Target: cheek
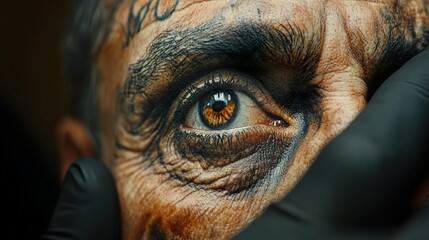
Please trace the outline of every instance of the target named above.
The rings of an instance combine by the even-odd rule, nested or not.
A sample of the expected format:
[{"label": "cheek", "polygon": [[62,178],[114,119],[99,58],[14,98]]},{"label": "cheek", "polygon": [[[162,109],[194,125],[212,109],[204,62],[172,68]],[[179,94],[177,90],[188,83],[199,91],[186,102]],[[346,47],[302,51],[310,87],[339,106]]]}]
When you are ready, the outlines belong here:
[{"label": "cheek", "polygon": [[[190,142],[185,138],[180,138],[173,134],[159,137],[160,141],[155,148],[148,146],[152,142],[125,134],[119,134],[120,140],[119,145],[134,146],[117,149],[114,170],[122,208],[124,235],[125,239],[157,238],[210,239],[223,239],[230,238],[259,215],[266,206],[270,203],[272,194],[268,194],[268,187],[277,185],[277,178],[269,179],[272,174],[271,163],[275,162],[279,172],[284,172],[284,165],[280,164],[282,154],[281,150],[290,145],[285,139],[290,139],[293,134],[287,130],[273,132],[272,126],[264,130],[260,129],[259,133],[265,132],[268,140],[259,148],[251,149],[249,153],[243,150],[239,160],[224,158],[232,154],[226,143],[221,155],[212,149],[213,145]],[[246,141],[254,141],[254,145],[261,145],[259,138],[265,139],[265,134],[246,139],[233,146],[241,146]],[[183,153],[177,149],[188,149],[193,147],[198,149]],[[210,155],[199,155],[195,153],[205,154],[208,150]],[[205,146],[205,152],[198,147]]]},{"label": "cheek", "polygon": [[[149,147],[155,138],[130,136],[119,128],[117,139],[119,144],[129,147],[116,150],[116,157],[113,169],[117,184],[121,204],[124,239],[146,239],[151,238],[160,239],[164,238],[201,239],[222,239],[229,238],[257,216],[269,202],[263,194],[256,194],[249,198],[242,194],[228,194],[228,187],[221,190],[214,188],[223,186],[218,184],[211,185],[210,183],[216,183],[217,175],[198,171],[201,167],[191,162],[183,160],[174,154],[174,144],[169,144],[169,137],[159,145],[159,150],[155,150]],[[220,174],[228,173],[227,169],[221,169]],[[198,181],[199,186],[195,187],[198,178],[206,181]]]},{"label": "cheek", "polygon": [[261,198],[244,201],[238,196],[228,196],[224,193],[190,187],[173,180],[166,175],[154,172],[149,164],[143,164],[143,159],[136,158],[132,160],[120,160],[122,164],[117,164],[115,169],[122,210],[124,239],[149,239],[175,238],[179,237],[185,239],[220,239],[229,238],[251,220],[255,218],[257,213],[262,210]]}]

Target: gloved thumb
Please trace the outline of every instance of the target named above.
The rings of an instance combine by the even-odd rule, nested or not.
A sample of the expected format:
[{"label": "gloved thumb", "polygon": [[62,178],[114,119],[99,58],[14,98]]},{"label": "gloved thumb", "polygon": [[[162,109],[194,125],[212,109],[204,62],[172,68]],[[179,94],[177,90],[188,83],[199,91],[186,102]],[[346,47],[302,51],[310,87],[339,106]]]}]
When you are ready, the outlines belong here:
[{"label": "gloved thumb", "polygon": [[120,210],[118,201],[118,197],[114,180],[109,170],[102,162],[89,158],[76,161],[69,169],[65,179],[63,189],[47,231],[42,239],[57,240],[65,240],[73,239],[77,240],[92,239],[117,240],[121,238],[121,233]]}]

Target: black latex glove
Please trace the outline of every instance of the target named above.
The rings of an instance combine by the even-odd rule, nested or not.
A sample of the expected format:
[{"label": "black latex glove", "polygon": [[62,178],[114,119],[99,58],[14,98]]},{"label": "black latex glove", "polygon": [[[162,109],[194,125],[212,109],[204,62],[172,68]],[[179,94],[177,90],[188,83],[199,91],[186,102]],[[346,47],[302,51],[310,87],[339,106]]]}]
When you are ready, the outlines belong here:
[{"label": "black latex glove", "polygon": [[118,240],[121,236],[121,231],[120,212],[117,193],[114,180],[107,167],[99,161],[87,158],[76,161],[70,168],[65,179],[62,193],[61,195],[49,227],[43,239],[56,240],[67,240],[71,239],[80,240]]},{"label": "black latex glove", "polygon": [[365,109],[349,127],[326,147],[297,186],[283,201],[270,207],[265,214],[249,226],[237,239],[402,239],[411,240],[416,239],[429,240],[429,208],[428,204],[412,215],[409,201],[418,188],[429,175],[429,48],[409,61],[382,84]]}]

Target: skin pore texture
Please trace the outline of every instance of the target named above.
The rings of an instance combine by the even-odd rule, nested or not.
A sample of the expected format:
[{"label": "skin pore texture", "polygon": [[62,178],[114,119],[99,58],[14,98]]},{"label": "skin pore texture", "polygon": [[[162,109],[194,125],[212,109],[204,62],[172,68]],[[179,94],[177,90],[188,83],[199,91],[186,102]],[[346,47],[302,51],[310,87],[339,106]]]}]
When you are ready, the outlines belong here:
[{"label": "skin pore texture", "polygon": [[[278,0],[274,1],[224,0],[209,1],[177,0],[144,0],[140,1],[124,1],[119,4],[110,32],[96,59],[98,74],[98,105],[99,109],[102,158],[112,171],[116,179],[121,204],[124,239],[220,239],[231,238],[262,213],[267,206],[285,196],[302,176],[324,145],[344,129],[364,107],[376,87],[401,64],[427,46],[429,22],[426,2],[418,0],[412,1],[375,0],[367,1]],[[211,103],[223,95],[228,113],[217,120],[221,125],[212,126],[203,121],[201,116],[217,116]]]}]

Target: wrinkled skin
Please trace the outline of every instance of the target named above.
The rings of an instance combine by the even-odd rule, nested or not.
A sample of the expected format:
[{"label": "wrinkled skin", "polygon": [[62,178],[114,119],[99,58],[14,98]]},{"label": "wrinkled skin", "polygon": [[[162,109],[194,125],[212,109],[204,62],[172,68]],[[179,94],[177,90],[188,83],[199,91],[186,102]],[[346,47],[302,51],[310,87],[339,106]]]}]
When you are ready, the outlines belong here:
[{"label": "wrinkled skin", "polygon": [[[179,0],[176,7],[174,1],[161,1],[156,12],[157,0],[153,2],[140,28],[128,22],[133,1],[126,1],[120,4],[110,33],[97,58],[102,157],[112,170],[117,181],[122,209],[124,239],[150,238],[197,239],[222,239],[232,237],[263,212],[265,207],[285,196],[302,176],[323,146],[345,128],[364,107],[370,94],[382,79],[410,57],[427,45],[424,34],[429,24],[423,1],[395,1],[391,0],[351,1],[340,0],[334,1],[311,0],[239,1],[224,0],[208,1]],[[242,121],[239,129],[197,129],[189,113],[198,98],[186,108],[181,106],[191,86],[220,76],[245,82],[251,82],[254,101],[259,103],[256,108],[241,108],[241,114],[252,116]],[[271,53],[246,54],[234,52],[241,46],[230,43],[249,32],[264,37],[246,44],[254,50],[264,49]],[[218,50],[206,53],[212,57],[200,59],[201,51],[209,51],[200,44],[218,39],[225,39],[223,47],[232,46],[227,55]],[[291,58],[287,58],[288,34],[295,31],[305,37],[290,41],[304,49],[292,51]],[[134,3],[134,16],[148,0]],[[162,20],[155,18],[170,11],[171,15]],[[275,41],[264,45],[272,35],[277,36]],[[224,140],[216,141],[216,136],[224,136]],[[176,85],[169,91],[174,79]],[[242,93],[250,96],[245,88]]]}]

